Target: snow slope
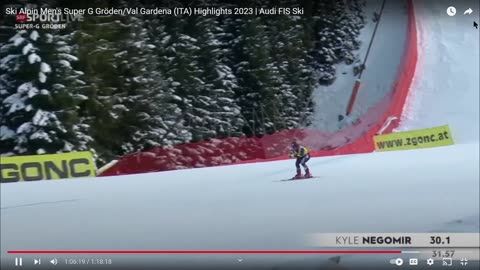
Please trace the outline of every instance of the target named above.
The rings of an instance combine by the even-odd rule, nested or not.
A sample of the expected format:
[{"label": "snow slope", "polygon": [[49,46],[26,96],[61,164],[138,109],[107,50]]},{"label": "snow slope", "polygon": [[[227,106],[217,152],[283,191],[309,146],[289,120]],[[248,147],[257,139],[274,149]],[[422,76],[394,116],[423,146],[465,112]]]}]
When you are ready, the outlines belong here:
[{"label": "snow slope", "polygon": [[305,240],[310,232],[387,232],[478,231],[478,207],[479,190],[478,145],[465,145],[410,151],[316,158],[310,161],[311,169],[318,179],[282,182],[278,180],[292,176],[294,164],[291,160],[274,162],[194,169],[94,179],[27,182],[4,184],[1,189],[1,246],[2,257],[8,249],[130,249],[308,249]]},{"label": "snow slope", "polygon": [[[409,96],[406,103],[405,114],[397,130],[407,130],[425,128],[447,124],[451,127],[455,143],[466,143],[479,142],[479,76],[480,72],[479,67],[479,31],[473,27],[473,20],[479,21],[480,8],[479,1],[469,0],[450,2],[452,1],[414,1],[419,37],[419,55],[416,74],[413,81]],[[449,5],[454,5],[457,10],[457,15],[453,17],[448,16],[445,11]],[[474,12],[470,15],[463,15],[463,11],[471,7]]]}]

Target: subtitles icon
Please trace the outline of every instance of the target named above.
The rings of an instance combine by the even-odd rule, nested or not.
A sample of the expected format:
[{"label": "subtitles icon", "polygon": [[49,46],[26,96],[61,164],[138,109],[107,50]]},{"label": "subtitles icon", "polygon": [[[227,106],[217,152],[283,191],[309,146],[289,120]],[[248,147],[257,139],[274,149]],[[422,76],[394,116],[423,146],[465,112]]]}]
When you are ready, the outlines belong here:
[{"label": "subtitles icon", "polygon": [[409,264],[412,265],[418,265],[418,259],[416,258],[410,258],[409,260]]}]

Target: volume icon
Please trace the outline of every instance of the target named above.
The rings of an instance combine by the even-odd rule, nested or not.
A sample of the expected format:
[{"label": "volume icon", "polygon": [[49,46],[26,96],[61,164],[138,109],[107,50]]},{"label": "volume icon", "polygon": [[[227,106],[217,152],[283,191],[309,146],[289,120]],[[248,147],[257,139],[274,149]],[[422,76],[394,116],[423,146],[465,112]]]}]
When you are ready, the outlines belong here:
[{"label": "volume icon", "polygon": [[50,263],[54,265],[57,265],[58,264],[58,260],[55,258],[51,260]]}]

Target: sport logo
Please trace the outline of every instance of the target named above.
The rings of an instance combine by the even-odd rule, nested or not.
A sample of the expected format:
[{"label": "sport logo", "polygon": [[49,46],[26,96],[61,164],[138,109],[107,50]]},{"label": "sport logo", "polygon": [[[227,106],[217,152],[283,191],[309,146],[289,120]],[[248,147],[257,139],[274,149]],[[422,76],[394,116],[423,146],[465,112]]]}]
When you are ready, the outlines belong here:
[{"label": "sport logo", "polygon": [[63,10],[58,8],[38,8],[40,9],[32,8],[23,8],[19,10],[15,9],[9,8],[7,14],[15,14],[15,18],[17,23],[29,22],[34,23],[66,23],[76,21],[83,21],[84,17],[83,13],[76,10],[66,9]]}]

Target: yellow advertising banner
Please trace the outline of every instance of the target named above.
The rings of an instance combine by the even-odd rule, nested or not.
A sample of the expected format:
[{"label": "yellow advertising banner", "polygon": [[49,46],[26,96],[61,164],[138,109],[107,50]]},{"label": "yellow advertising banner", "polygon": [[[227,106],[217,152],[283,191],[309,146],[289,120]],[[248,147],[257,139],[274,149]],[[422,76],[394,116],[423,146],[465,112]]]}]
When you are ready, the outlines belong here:
[{"label": "yellow advertising banner", "polygon": [[60,179],[65,178],[90,177],[96,177],[96,168],[92,153],[87,151],[77,152],[54,154],[24,156],[0,157],[0,168],[1,182],[33,181],[38,180]]},{"label": "yellow advertising banner", "polygon": [[449,126],[447,125],[425,129],[394,133],[383,135],[374,136],[375,147],[376,151],[386,151],[403,150],[434,147],[452,145],[454,144]]}]

